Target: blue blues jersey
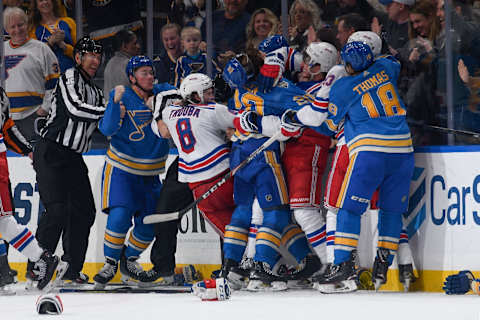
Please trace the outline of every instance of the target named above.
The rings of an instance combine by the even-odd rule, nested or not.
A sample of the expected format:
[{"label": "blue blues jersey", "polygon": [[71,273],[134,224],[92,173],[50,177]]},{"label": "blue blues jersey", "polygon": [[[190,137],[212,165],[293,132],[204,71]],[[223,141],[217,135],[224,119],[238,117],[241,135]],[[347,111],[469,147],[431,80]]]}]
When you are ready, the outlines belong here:
[{"label": "blue blues jersey", "polygon": [[360,151],[372,151],[392,153],[408,153],[413,152],[410,131],[406,121],[406,108],[399,96],[396,84],[400,70],[400,63],[391,56],[378,58],[368,69],[357,75],[345,77],[336,81],[330,92],[329,103],[329,116],[326,122],[329,129],[334,133],[341,121],[345,119],[344,129],[346,141],[348,145],[350,155]]},{"label": "blue blues jersey", "polygon": [[[200,73],[207,74],[207,55],[204,51],[195,56],[189,56],[185,51],[184,55],[180,56],[177,61],[175,69],[175,79],[174,84],[178,89],[182,80],[187,76],[192,73]],[[215,62],[212,59],[212,78],[216,78],[215,77],[218,68]]]},{"label": "blue blues jersey", "polygon": [[[109,148],[106,155],[106,162],[120,169],[136,175],[153,176],[163,172],[165,168],[165,162],[168,155],[169,148],[167,139],[159,139],[153,132],[150,125],[153,118],[152,112],[145,104],[143,99],[130,87],[126,87],[122,98],[119,104],[114,103],[114,95],[115,89],[111,90],[109,101],[104,116],[99,124],[100,131],[105,135],[111,137]],[[156,94],[162,91],[174,89],[171,85],[165,83],[155,85],[152,93]],[[120,104],[122,102],[126,109],[126,113],[123,119],[120,118]]]}]

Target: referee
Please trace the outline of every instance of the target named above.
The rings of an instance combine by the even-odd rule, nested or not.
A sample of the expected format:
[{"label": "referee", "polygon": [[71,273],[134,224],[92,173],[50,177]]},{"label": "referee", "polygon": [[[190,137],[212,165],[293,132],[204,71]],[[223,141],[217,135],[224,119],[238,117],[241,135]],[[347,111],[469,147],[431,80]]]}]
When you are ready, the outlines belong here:
[{"label": "referee", "polygon": [[35,170],[41,199],[46,209],[39,222],[36,237],[42,247],[54,253],[61,236],[63,241],[64,253],[62,260],[69,262],[69,268],[63,279],[78,283],[88,283],[88,277],[81,272],[84,263],[90,229],[94,222],[96,212],[87,167],[82,157],[82,153],[87,152],[90,147],[92,134],[105,110],[103,91],[94,84],[92,80],[101,63],[103,47],[92,39],[85,37],[75,44],[74,53],[76,66],[67,70],[61,76],[55,89],[51,108],[45,125],[40,132],[41,138],[34,148],[34,157],[33,166]]}]

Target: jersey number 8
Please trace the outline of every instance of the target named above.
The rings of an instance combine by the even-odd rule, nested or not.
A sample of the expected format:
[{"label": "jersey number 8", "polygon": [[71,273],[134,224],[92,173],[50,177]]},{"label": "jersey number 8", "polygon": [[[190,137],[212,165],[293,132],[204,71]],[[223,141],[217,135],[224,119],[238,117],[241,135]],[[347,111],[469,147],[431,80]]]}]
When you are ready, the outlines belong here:
[{"label": "jersey number 8", "polygon": [[187,153],[188,154],[194,151],[194,146],[196,142],[196,140],[193,134],[191,125],[190,120],[189,118],[182,118],[177,121],[176,128],[177,132],[183,152]]}]

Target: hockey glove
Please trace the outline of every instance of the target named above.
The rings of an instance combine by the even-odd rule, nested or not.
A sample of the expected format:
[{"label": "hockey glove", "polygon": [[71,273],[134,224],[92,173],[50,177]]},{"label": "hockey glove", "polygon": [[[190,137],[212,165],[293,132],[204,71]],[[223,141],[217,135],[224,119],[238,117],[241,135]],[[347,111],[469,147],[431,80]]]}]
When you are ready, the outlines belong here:
[{"label": "hockey glove", "polygon": [[274,86],[275,86],[281,77],[283,72],[281,66],[277,64],[269,65],[271,64],[265,64],[260,68],[260,72],[257,77],[257,81],[258,87],[260,92],[266,93],[271,91]]},{"label": "hockey glove", "polygon": [[225,278],[218,278],[216,279],[207,279],[203,281],[195,283],[192,287],[192,293],[197,296],[201,298],[202,301],[219,301],[228,300],[231,294],[230,289],[228,282]]},{"label": "hockey glove", "polygon": [[259,131],[259,127],[257,124],[258,115],[254,112],[252,111],[243,111],[238,114],[234,120],[234,125],[237,130],[243,135],[246,135],[250,133],[258,133]]},{"label": "hockey glove", "polygon": [[303,126],[300,122],[299,124],[297,117],[296,119],[296,111],[292,110],[289,109],[282,114],[281,121],[281,132],[283,136],[287,138],[298,137],[300,136],[302,131]]},{"label": "hockey glove", "polygon": [[478,288],[479,280],[475,279],[471,271],[465,270],[460,272],[457,274],[448,276],[444,283],[443,289],[447,295],[456,294],[464,294],[473,289],[478,295]]}]

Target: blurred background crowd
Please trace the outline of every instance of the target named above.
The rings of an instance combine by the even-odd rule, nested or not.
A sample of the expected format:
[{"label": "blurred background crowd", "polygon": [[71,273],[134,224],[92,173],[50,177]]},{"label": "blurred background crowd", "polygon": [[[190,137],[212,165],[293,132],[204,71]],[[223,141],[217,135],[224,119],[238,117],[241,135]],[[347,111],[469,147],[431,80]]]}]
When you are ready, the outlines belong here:
[{"label": "blurred background crowd", "polygon": [[[213,78],[221,73],[222,68],[231,57],[249,48],[256,48],[260,42],[271,35],[284,33],[292,48],[302,52],[310,42],[321,41],[329,42],[340,49],[353,32],[369,30],[378,34],[383,40],[382,52],[396,57],[403,65],[398,85],[408,109],[407,115],[413,133],[415,145],[474,144],[477,140],[467,134],[450,135],[437,127],[468,131],[479,131],[480,119],[480,31],[480,1],[472,0],[286,0],[288,17],[282,19],[282,0],[212,0],[211,60],[207,53],[206,0],[153,0],[153,12],[149,12],[146,0],[3,0],[4,7],[18,7],[25,11],[28,22],[22,27],[13,19],[4,16],[5,37],[13,47],[21,45],[25,37],[37,39],[48,44],[57,58],[61,73],[73,64],[72,49],[80,33],[101,41],[105,48],[103,64],[95,80],[107,93],[117,84],[129,85],[124,69],[131,55],[147,54],[146,42],[153,37],[153,56],[157,81],[178,85],[183,77],[192,72],[207,73],[210,68]],[[98,148],[105,145],[105,138],[99,134],[93,146]],[[153,15],[153,35],[148,35],[147,18]],[[82,1],[80,15],[78,9],[77,1]],[[217,89],[222,92],[221,83]],[[299,75],[291,74],[292,79]]]}]

